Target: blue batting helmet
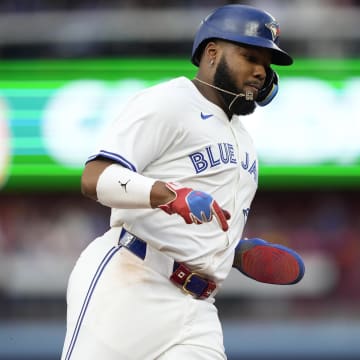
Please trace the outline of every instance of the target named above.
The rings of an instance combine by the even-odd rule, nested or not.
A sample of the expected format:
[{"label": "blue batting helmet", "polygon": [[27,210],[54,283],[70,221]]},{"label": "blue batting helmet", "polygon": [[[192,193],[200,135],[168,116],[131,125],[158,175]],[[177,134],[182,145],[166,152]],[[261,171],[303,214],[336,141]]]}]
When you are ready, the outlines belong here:
[{"label": "blue batting helmet", "polygon": [[280,35],[279,23],[269,13],[250,6],[235,4],[237,5],[226,5],[216,9],[202,21],[197,31],[193,45],[191,61],[194,65],[198,66],[200,61],[201,54],[205,44],[211,39],[221,39],[241,44],[245,44],[270,49],[272,52],[272,63],[278,65],[290,65],[294,62],[289,54],[279,48],[279,33]]}]

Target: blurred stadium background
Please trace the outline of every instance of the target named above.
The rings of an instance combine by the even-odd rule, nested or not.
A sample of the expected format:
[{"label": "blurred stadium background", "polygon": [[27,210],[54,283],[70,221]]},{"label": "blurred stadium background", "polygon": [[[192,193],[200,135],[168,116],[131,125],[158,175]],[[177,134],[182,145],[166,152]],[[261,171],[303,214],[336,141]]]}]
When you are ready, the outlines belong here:
[{"label": "blurred stadium background", "polygon": [[[0,0],[0,341],[0,359],[27,359],[48,360],[59,359],[65,330],[66,284],[70,271],[80,252],[93,238],[107,229],[109,210],[81,196],[78,186],[82,165],[94,145],[102,125],[120,111],[125,99],[139,89],[170,77],[180,75],[192,77],[196,70],[189,62],[193,36],[200,20],[214,8],[229,2],[210,0],[187,1],[163,0]],[[260,167],[259,190],[253,204],[245,235],[262,237],[294,248],[305,258],[307,269],[306,276],[300,284],[290,287],[281,287],[254,283],[237,273],[232,273],[218,297],[217,303],[222,321],[229,360],[246,359],[360,359],[360,114],[358,100],[360,89],[360,0],[261,0],[238,2],[261,7],[276,16],[282,25],[281,45],[295,57],[295,65],[287,69],[278,68],[281,82],[280,93],[269,109],[261,110],[245,120],[259,149]]]}]

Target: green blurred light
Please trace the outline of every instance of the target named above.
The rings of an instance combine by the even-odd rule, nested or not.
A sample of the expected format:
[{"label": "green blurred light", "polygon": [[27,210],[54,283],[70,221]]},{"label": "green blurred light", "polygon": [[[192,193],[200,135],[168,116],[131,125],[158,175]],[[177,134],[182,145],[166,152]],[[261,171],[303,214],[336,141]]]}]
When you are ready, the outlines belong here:
[{"label": "green blurred light", "polygon": [[[132,58],[106,59],[40,60],[22,60],[0,61],[0,93],[10,105],[9,120],[12,136],[11,143],[12,159],[8,170],[10,174],[4,190],[79,189],[81,170],[59,165],[46,152],[42,136],[41,125],[44,104],[56,91],[70,81],[81,80],[101,80],[112,86],[120,80],[133,78],[143,80],[151,85],[165,79],[180,76],[193,77],[198,69],[187,59],[168,59],[148,58],[136,59]],[[360,186],[360,165],[343,166],[339,164],[323,164],[314,166],[260,166],[259,186],[264,188],[289,187],[356,187]],[[341,88],[347,79],[360,75],[360,59],[296,59],[292,67],[275,67],[281,78],[292,77],[305,77],[325,80],[336,88]]]}]

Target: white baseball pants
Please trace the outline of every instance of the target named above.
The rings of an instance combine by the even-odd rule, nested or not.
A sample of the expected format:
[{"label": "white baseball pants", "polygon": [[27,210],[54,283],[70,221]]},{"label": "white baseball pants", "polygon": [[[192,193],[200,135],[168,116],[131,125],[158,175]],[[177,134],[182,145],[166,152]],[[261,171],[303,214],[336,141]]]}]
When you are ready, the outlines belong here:
[{"label": "white baseball pants", "polygon": [[167,278],[146,265],[143,261],[124,248],[117,246],[121,228],[113,228],[102,236],[94,240],[81,254],[70,276],[67,293],[67,330],[61,360],[177,360],[181,359],[194,360],[226,360],[223,344],[223,335],[216,308],[211,300],[198,300],[185,293]]}]

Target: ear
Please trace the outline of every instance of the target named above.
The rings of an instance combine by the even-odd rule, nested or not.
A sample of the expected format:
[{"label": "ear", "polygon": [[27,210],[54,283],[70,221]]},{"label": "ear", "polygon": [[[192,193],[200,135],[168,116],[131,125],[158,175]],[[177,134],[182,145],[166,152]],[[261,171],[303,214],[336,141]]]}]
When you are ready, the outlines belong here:
[{"label": "ear", "polygon": [[219,49],[220,51],[219,45],[214,41],[209,41],[206,45],[204,49],[203,54],[202,60],[206,63],[211,65],[215,64],[219,54]]}]

